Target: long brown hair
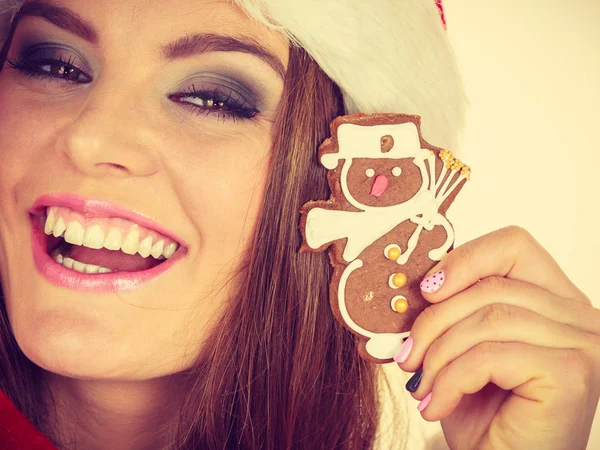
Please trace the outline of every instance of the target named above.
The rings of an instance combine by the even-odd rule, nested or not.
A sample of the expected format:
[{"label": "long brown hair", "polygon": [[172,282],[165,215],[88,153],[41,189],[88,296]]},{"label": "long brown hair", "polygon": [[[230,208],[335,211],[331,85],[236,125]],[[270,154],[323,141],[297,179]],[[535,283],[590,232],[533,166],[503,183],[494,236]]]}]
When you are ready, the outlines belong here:
[{"label": "long brown hair", "polygon": [[[178,386],[185,394],[174,425],[168,427],[172,449],[214,449],[233,448],[256,449],[333,449],[337,448],[364,449],[372,447],[379,416],[376,368],[358,357],[354,337],[334,320],[328,301],[329,263],[326,254],[297,254],[301,241],[298,210],[307,200],[328,198],[326,170],[317,163],[317,147],[329,134],[328,124],[335,117],[344,113],[342,98],[338,88],[302,49],[292,48],[278,120],[274,126],[270,167],[263,206],[247,254],[239,259],[245,263],[239,269],[241,287],[235,298],[235,307],[227,308],[215,330],[200,350],[195,365],[181,374],[184,383]],[[49,390],[40,376],[41,370],[22,353],[12,333],[3,299],[0,293],[0,387],[31,422],[47,434],[58,445],[44,420],[49,414],[40,400]]]}]

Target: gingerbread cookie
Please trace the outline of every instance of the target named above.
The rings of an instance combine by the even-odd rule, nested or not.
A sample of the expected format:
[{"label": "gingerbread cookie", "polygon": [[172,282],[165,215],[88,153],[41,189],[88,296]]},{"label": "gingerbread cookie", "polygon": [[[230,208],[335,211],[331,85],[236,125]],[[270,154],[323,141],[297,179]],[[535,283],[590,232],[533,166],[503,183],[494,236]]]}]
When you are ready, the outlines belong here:
[{"label": "gingerbread cookie", "polygon": [[470,176],[470,169],[453,156],[451,152],[428,144],[421,136],[419,116],[399,114],[365,114],[359,113],[336,118],[331,124],[331,136],[319,148],[319,161],[327,168],[331,195],[329,200],[310,201],[299,210],[302,215],[300,226],[304,240],[300,252],[319,252],[329,249],[330,262],[334,268],[330,286],[330,301],[335,317],[359,337],[359,353],[366,359],[380,363],[392,361],[410,330],[415,319],[429,304],[421,294],[420,283],[424,275],[453,248],[454,230],[444,214]]}]

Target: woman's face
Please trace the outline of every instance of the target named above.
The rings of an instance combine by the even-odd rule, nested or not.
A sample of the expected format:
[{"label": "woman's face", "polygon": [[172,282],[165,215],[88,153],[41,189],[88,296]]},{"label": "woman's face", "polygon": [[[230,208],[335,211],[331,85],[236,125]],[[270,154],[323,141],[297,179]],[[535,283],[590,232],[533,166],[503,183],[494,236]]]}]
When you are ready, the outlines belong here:
[{"label": "woman's face", "polygon": [[[0,276],[9,318],[19,346],[32,361],[49,371],[73,377],[134,379],[151,378],[189,368],[216,318],[227,308],[236,308],[235,298],[226,303],[233,286],[232,275],[241,261],[259,212],[266,181],[270,144],[289,54],[285,38],[254,23],[226,0],[46,0],[30,2],[16,29],[5,66],[0,75]],[[103,271],[94,266],[113,270],[107,273],[85,274],[74,269]],[[33,244],[37,229],[41,252]],[[67,229],[63,233],[57,217],[61,216]],[[134,211],[151,220],[147,222],[130,212]],[[51,206],[54,218],[45,223]],[[64,266],[69,258],[73,263],[73,270]]]}]

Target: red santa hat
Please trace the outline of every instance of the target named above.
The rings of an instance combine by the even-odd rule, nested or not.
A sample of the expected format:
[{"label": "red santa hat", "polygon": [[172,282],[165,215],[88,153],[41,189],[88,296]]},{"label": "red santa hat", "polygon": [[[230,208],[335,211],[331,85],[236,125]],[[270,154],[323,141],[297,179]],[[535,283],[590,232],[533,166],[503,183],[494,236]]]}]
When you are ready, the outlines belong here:
[{"label": "red santa hat", "polygon": [[[420,115],[422,136],[433,145],[453,149],[458,148],[460,132],[463,128],[467,103],[455,57],[447,36],[441,0],[233,0],[253,19],[284,34],[291,44],[302,47],[341,89],[347,113],[361,112],[365,113],[392,112]],[[10,21],[23,0],[0,0],[0,43],[7,32]]]}]

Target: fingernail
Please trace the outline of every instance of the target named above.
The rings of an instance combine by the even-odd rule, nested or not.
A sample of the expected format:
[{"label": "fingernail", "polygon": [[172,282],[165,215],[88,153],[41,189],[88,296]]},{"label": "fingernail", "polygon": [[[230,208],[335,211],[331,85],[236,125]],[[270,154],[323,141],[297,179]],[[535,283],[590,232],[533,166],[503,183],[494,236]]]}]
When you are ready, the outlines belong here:
[{"label": "fingernail", "polygon": [[419,368],[417,372],[415,372],[413,376],[409,379],[405,386],[407,391],[415,393],[418,388],[422,378],[423,372],[422,368]]},{"label": "fingernail", "polygon": [[432,293],[438,291],[442,286],[445,280],[445,275],[443,270],[441,270],[429,276],[422,281],[420,285],[421,290],[427,293]]},{"label": "fingernail", "polygon": [[419,404],[417,407],[420,412],[421,412],[427,407],[431,400],[432,395],[431,391]]},{"label": "fingernail", "polygon": [[394,357],[394,361],[398,363],[402,363],[406,361],[413,347],[413,340],[412,336],[409,336],[404,342],[401,347],[398,354]]}]

